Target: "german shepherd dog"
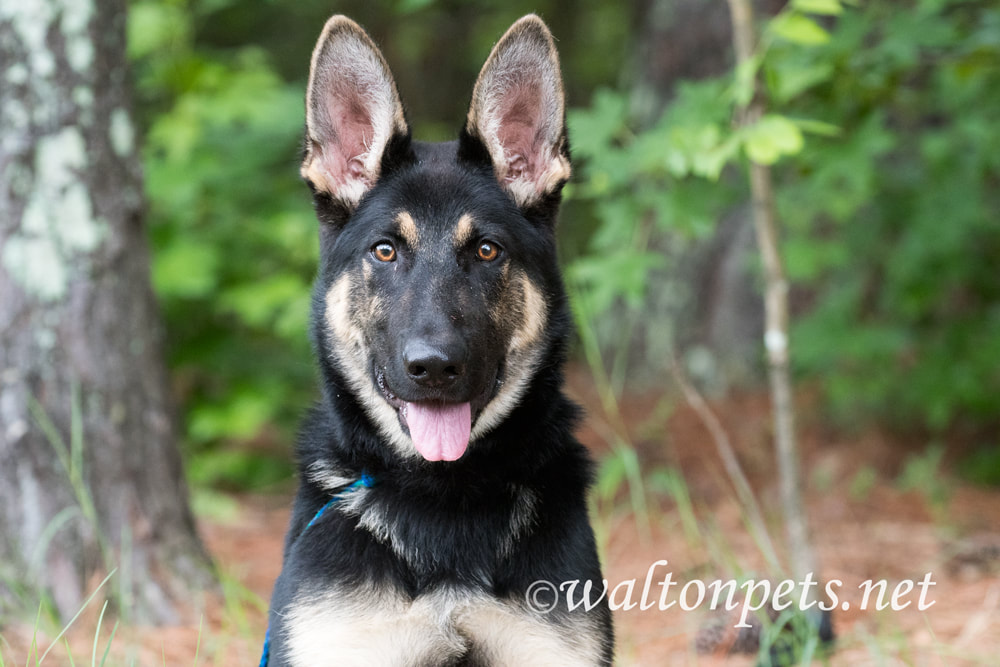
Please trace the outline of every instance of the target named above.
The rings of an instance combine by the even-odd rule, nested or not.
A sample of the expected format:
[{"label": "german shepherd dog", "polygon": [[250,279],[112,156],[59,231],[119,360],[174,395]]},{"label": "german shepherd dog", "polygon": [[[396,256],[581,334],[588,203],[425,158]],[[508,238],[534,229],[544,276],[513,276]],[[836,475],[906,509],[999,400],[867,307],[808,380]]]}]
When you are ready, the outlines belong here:
[{"label": "german shepherd dog", "polygon": [[[343,15],[328,20],[312,55],[302,176],[311,188],[320,225],[321,260],[313,298],[312,336],[321,368],[323,396],[305,421],[298,443],[300,482],[269,615],[269,665],[436,665],[611,665],[613,642],[611,615],[605,601],[597,602],[602,577],[585,501],[592,463],[572,434],[579,411],[562,393],[563,364],[572,322],[557,263],[554,228],[562,189],[570,175],[562,81],[553,37],[537,15],[519,19],[494,47],[475,84],[467,120],[457,141],[433,144],[413,141],[396,87],[384,57],[364,30]],[[562,582],[594,582],[593,607],[568,603]],[[538,581],[552,583],[539,599]]]}]

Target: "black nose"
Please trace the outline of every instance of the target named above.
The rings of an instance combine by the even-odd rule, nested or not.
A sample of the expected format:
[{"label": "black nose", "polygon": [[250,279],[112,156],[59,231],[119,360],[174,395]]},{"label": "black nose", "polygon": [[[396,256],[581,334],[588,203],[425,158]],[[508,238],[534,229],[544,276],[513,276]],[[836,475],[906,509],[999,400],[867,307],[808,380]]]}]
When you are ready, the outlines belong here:
[{"label": "black nose", "polygon": [[406,344],[403,354],[403,359],[406,371],[410,378],[422,386],[442,388],[450,385],[463,375],[466,363],[466,348],[460,340],[449,341],[442,344],[435,344],[425,340],[417,339]]}]

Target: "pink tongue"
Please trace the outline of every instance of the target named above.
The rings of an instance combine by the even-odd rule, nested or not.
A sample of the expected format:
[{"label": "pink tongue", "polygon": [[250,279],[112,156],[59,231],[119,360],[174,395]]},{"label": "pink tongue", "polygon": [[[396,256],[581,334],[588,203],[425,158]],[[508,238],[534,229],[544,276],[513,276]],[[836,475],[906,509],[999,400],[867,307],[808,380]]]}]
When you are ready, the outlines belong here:
[{"label": "pink tongue", "polygon": [[455,461],[463,455],[468,445],[471,431],[471,410],[470,403],[452,404],[419,403],[409,402],[405,404],[405,418],[410,431],[411,438],[418,452],[428,461]]}]

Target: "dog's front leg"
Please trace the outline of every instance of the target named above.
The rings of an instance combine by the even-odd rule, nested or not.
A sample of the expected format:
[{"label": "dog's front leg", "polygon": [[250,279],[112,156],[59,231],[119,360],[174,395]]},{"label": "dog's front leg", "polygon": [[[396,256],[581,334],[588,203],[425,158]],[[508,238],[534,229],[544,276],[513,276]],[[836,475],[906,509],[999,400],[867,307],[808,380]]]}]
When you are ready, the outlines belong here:
[{"label": "dog's front leg", "polygon": [[311,667],[365,665],[403,667],[450,664],[466,653],[467,643],[449,623],[448,612],[433,597],[423,596],[411,601],[393,591],[363,590],[327,592],[319,596],[301,596],[288,607],[283,617],[274,664],[291,667]]},{"label": "dog's front leg", "polygon": [[471,602],[456,612],[456,625],[460,633],[469,639],[472,663],[500,667],[589,667],[609,664],[608,651],[603,642],[604,631],[596,613],[592,616],[582,610],[575,613],[549,616],[530,611],[520,604],[489,598]]}]

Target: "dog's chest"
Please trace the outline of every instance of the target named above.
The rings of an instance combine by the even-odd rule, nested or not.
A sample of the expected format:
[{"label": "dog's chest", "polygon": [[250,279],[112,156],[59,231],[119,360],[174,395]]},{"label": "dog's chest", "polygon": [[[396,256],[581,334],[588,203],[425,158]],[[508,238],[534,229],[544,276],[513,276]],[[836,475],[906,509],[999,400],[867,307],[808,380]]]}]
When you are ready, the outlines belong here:
[{"label": "dog's chest", "polygon": [[285,618],[287,661],[290,665],[315,667],[359,664],[396,665],[446,665],[458,662],[479,665],[595,665],[601,649],[589,625],[593,620],[583,617],[569,620],[565,626],[530,611],[516,601],[503,600],[470,590],[442,587],[423,594],[412,600],[392,589],[366,587],[352,590],[329,591],[323,595],[301,600],[291,605]]},{"label": "dog's chest", "polygon": [[337,510],[348,517],[377,541],[387,547],[418,576],[432,576],[440,572],[454,573],[459,578],[489,586],[494,568],[511,557],[518,542],[531,532],[537,521],[539,496],[532,490],[512,483],[491,497],[480,497],[472,501],[460,498],[404,498],[383,489],[365,489],[352,494],[337,506]]}]

